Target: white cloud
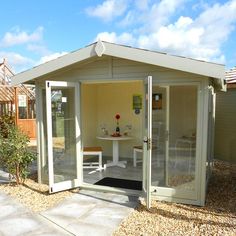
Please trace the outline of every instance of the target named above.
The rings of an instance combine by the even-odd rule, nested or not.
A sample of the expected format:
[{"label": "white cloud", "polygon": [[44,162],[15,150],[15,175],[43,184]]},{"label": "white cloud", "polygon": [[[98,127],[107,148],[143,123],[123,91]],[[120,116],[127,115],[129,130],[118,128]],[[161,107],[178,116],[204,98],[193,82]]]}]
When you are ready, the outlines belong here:
[{"label": "white cloud", "polygon": [[31,33],[31,34],[21,30],[17,29],[11,32],[7,32],[0,41],[0,47],[10,47],[16,45],[24,44],[26,43],[37,42],[41,40],[42,38],[43,31],[43,27],[38,27],[35,31]]},{"label": "white cloud", "polygon": [[13,69],[13,71],[18,72],[19,72],[25,69],[30,67],[31,66],[35,63],[32,59],[21,55],[21,54],[13,52],[8,52],[0,51],[0,58],[6,58],[8,63]]},{"label": "white cloud", "polygon": [[144,14],[141,14],[140,18],[141,18],[143,26],[140,32],[143,32],[150,33],[157,30],[160,27],[169,23],[170,23],[171,18],[176,12],[182,8],[183,3],[187,1],[188,0],[162,0],[162,1],[152,4],[149,9],[146,10]]},{"label": "white cloud", "polygon": [[66,52],[58,52],[54,53],[41,57],[39,61],[34,64],[37,65],[42,64],[57,58],[62,56],[68,53]]},{"label": "white cloud", "polygon": [[50,53],[50,51],[44,46],[46,45],[38,44],[31,44],[27,45],[27,50],[28,50],[37,54],[42,55],[46,55]]},{"label": "white cloud", "polygon": [[[136,27],[130,32],[124,32],[120,34],[116,34],[115,32],[103,32],[97,35],[97,39],[99,38],[111,42],[131,45],[144,48],[167,52],[172,54],[186,56],[209,61],[213,61],[223,63],[225,58],[221,50],[222,46],[227,40],[229,36],[235,28],[236,22],[236,0],[229,1],[223,4],[205,5],[201,13],[195,18],[184,16],[176,17],[175,13],[181,8],[181,3],[187,0],[164,0],[157,3],[149,4],[146,10],[142,12],[137,8],[127,12],[121,24],[126,25],[132,25]],[[173,15],[174,16],[175,21],[173,21]]]},{"label": "white cloud", "polygon": [[142,10],[147,10],[148,9],[148,5],[150,1],[148,0],[136,0],[135,3],[135,4],[138,9],[144,11]]},{"label": "white cloud", "polygon": [[105,21],[110,21],[117,17],[117,16],[121,16],[125,11],[127,7],[127,1],[123,0],[106,0],[101,4],[94,7],[90,7],[86,9],[87,14],[91,16],[100,18]]},{"label": "white cloud", "polygon": [[125,32],[119,35],[118,35],[114,32],[108,33],[110,32],[100,32],[96,37],[94,41],[98,41],[99,39],[105,41],[109,42],[114,43],[122,44],[131,45],[135,44],[136,40],[133,37],[133,35]]}]

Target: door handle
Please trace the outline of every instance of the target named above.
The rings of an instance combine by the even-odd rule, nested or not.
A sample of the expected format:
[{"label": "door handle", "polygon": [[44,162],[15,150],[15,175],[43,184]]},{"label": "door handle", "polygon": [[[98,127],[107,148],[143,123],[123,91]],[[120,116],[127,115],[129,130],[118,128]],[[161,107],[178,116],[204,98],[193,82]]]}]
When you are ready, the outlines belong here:
[{"label": "door handle", "polygon": [[150,150],[152,147],[152,142],[150,138],[146,137],[144,137],[143,142],[147,144],[147,150]]}]

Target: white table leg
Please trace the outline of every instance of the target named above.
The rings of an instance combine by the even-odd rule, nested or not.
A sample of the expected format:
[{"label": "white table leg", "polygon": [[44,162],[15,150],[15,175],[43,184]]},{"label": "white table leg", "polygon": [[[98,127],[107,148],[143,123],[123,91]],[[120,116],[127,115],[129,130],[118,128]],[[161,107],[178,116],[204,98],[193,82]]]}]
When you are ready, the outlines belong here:
[{"label": "white table leg", "polygon": [[116,165],[118,163],[119,159],[119,144],[117,140],[113,140],[113,161]]},{"label": "white table leg", "polygon": [[127,161],[119,161],[119,141],[117,140],[113,140],[113,160],[112,162],[108,162],[106,165],[106,167],[118,166],[119,167],[126,168]]}]

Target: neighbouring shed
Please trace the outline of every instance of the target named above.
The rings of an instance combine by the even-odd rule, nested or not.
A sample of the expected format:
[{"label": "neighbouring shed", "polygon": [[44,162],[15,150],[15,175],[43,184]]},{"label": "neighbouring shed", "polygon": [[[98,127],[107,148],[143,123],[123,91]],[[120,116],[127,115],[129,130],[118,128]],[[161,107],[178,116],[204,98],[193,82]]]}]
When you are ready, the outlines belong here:
[{"label": "neighbouring shed", "polygon": [[236,163],[236,67],[226,71],[225,75],[227,86],[227,92],[221,92],[217,93],[216,98],[216,111],[215,132],[215,158],[218,159],[228,161],[232,163]]},{"label": "neighbouring shed", "polygon": [[15,121],[16,125],[22,129],[30,138],[35,139],[36,137],[36,123],[35,118],[36,114],[35,107],[35,91],[34,86],[30,85],[26,85],[20,84],[16,86],[11,86],[11,78],[14,74],[9,65],[7,63],[5,58],[0,65],[0,117],[7,116],[12,117]]}]

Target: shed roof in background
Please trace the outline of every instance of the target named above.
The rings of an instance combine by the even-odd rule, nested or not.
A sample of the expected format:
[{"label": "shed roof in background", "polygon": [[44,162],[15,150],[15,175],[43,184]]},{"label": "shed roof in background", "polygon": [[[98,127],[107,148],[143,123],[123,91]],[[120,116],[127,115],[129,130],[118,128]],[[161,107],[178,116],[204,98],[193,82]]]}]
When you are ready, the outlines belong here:
[{"label": "shed roof in background", "polygon": [[236,67],[235,67],[231,69],[227,71],[226,70],[225,77],[227,84],[236,83]]},{"label": "shed roof in background", "polygon": [[225,72],[224,65],[202,61],[184,57],[170,55],[165,53],[135,48],[122,45],[115,44],[102,41],[99,41],[94,43],[76,51],[67,54],[56,59],[50,61],[18,74],[12,77],[12,84],[14,85],[22,83],[33,82],[37,79],[43,76],[54,72],[64,68],[83,61],[90,58],[96,57],[100,57],[106,55],[130,60],[139,62],[163,67],[176,70],[197,74],[204,76],[211,77],[220,81],[216,81],[223,86],[223,81],[225,77]]}]

